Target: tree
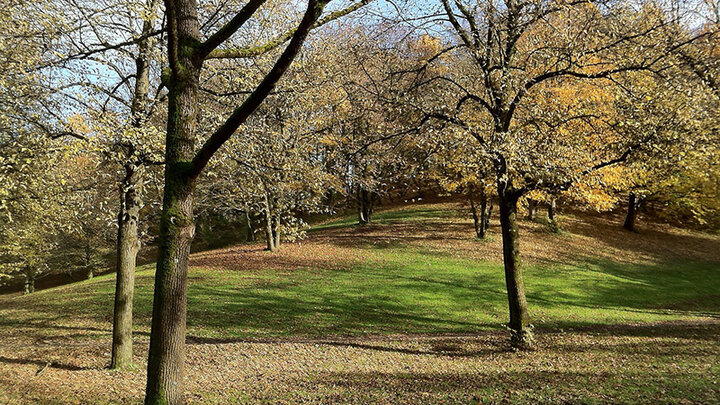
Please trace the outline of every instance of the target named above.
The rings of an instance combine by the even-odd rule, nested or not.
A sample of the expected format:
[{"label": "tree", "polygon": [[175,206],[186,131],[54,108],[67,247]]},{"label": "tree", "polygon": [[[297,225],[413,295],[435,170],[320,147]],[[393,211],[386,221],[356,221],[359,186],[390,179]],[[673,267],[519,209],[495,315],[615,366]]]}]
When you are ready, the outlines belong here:
[{"label": "tree", "polygon": [[[441,11],[456,40],[428,61],[430,65],[441,62],[441,55],[454,54],[456,61],[447,74],[423,77],[417,86],[436,88],[435,94],[455,93],[454,102],[448,104],[446,96],[433,104],[413,105],[427,117],[444,122],[466,132],[480,147],[493,168],[499,201],[506,285],[508,293],[512,347],[531,347],[533,340],[519,256],[519,239],[517,225],[517,206],[522,196],[534,189],[564,189],[588,173],[626,160],[630,153],[644,144],[647,138],[625,137],[604,122],[604,87],[612,83],[608,78],[649,70],[667,55],[654,52],[652,44],[660,42],[655,34],[665,23],[663,12],[653,7],[637,12],[603,3],[553,1],[549,2],[507,0],[500,4],[441,0]],[[584,83],[569,92],[583,92],[566,106],[552,95],[566,90],[567,83]],[[582,86],[595,86],[597,96],[589,97]],[[541,100],[552,105],[552,109],[538,107]],[[585,152],[573,153],[578,148]]]},{"label": "tree", "polygon": [[221,47],[229,38],[251,19],[265,1],[251,0],[218,29],[204,40],[201,39],[197,5],[194,0],[166,0],[167,40],[168,67],[163,72],[163,83],[169,89],[164,182],[163,210],[160,222],[159,251],[156,270],[146,396],[145,404],[179,404],[183,402],[183,390],[182,386],[185,336],[187,272],[190,247],[194,233],[193,208],[193,195],[198,178],[216,152],[255,111],[275,87],[299,52],[308,33],[318,21],[328,0],[309,0],[304,15],[292,34],[287,46],[270,70],[245,99],[207,139],[199,150],[195,152],[198,95],[200,79],[204,63],[215,54],[233,53]]},{"label": "tree", "polygon": [[452,131],[452,129],[446,129],[440,142],[440,146],[433,157],[431,176],[436,179],[444,190],[453,193],[461,193],[465,195],[469,204],[476,238],[485,239],[487,234],[493,209],[492,192],[492,169],[481,153],[477,149],[476,145],[467,143],[465,133],[461,131]]},{"label": "tree", "polygon": [[60,214],[58,197],[62,179],[53,169],[62,154],[49,139],[44,138],[41,129],[48,124],[42,113],[43,109],[57,107],[49,97],[44,85],[48,78],[39,68],[43,63],[43,57],[49,41],[53,40],[64,27],[64,22],[56,18],[43,18],[47,1],[32,2],[10,1],[0,9],[0,19],[5,22],[4,29],[0,37],[0,69],[3,73],[0,79],[0,279],[23,277],[26,294],[34,291],[36,279],[52,270],[49,265],[57,240],[55,232],[58,223],[63,223],[55,218]]}]

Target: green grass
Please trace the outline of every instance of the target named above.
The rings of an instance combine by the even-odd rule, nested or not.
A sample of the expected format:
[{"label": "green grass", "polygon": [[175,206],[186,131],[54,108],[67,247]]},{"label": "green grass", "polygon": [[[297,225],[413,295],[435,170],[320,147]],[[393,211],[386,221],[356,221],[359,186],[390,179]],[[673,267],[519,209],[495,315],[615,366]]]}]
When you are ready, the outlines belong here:
[{"label": "green grass", "polygon": [[[720,272],[718,263],[693,260],[656,260],[638,265],[593,258],[563,263],[539,262],[524,266],[528,304],[542,345],[533,353],[508,352],[503,326],[508,314],[503,269],[499,263],[464,258],[456,252],[433,245],[393,243],[370,243],[360,237],[352,248],[363,259],[342,268],[307,267],[283,270],[257,268],[245,271],[191,267],[189,274],[188,303],[188,333],[192,358],[187,378],[195,384],[189,400],[195,403],[508,403],[717,403],[720,350],[718,338],[720,324],[707,319],[720,317]],[[141,401],[144,364],[121,374],[96,366],[107,361],[115,277],[111,274],[74,284],[15,298],[0,298],[0,325],[8,342],[31,342],[16,353],[0,346],[0,402],[35,403],[64,403],[77,391],[84,391],[82,403],[123,403]],[[458,211],[429,208],[379,211],[374,222],[392,232],[394,224],[416,223],[419,230],[456,219]],[[135,334],[147,340],[151,314],[153,265],[138,269],[135,299]],[[440,335],[426,340],[332,339],[336,336],[359,336],[407,333]],[[248,343],[244,339],[269,337],[316,337],[329,338],[298,344],[281,341]],[[203,379],[222,366],[226,369],[252,372],[210,384]],[[61,364],[95,364],[89,368],[50,368],[40,379],[31,376],[50,359]],[[333,232],[352,225],[355,220],[351,217],[322,224],[316,232]],[[59,389],[46,382],[51,377],[68,384]],[[107,391],[108,386],[126,396],[121,401]],[[21,371],[27,376],[18,383],[11,376]],[[501,331],[475,335],[449,334],[482,331]],[[556,238],[558,243],[574,236],[569,233]],[[59,355],[45,342],[60,345]],[[86,381],[102,381],[86,389]],[[135,387],[131,393],[117,387]]]},{"label": "green grass", "polygon": [[[498,264],[456,258],[445,252],[437,252],[415,247],[389,247],[359,246],[367,260],[346,270],[311,268],[282,271],[260,269],[250,272],[197,268],[190,269],[188,296],[188,326],[190,335],[202,337],[245,337],[355,335],[394,333],[428,333],[467,332],[500,327],[506,320],[507,307],[502,266]],[[587,260],[581,263],[525,266],[527,296],[534,323],[538,328],[561,328],[586,325],[661,321],[720,315],[719,295],[720,277],[717,263],[685,261],[639,265]],[[13,307],[22,308],[25,301],[33,304],[21,311],[7,310],[1,322],[22,322],[29,317],[40,322],[70,314],[74,317],[103,322],[111,320],[114,274],[84,282],[13,299]],[[151,313],[152,289],[152,266],[145,266],[138,271],[135,305],[136,322],[139,330],[146,330]],[[386,215],[382,220],[396,220],[406,213]]]}]

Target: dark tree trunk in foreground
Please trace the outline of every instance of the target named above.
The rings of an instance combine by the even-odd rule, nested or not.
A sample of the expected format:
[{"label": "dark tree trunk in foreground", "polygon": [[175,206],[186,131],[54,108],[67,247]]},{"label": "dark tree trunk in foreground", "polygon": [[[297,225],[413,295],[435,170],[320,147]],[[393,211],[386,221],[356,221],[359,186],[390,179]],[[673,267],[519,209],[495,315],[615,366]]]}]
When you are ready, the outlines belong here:
[{"label": "dark tree trunk in foreground", "polygon": [[629,231],[635,231],[635,225],[637,214],[638,204],[637,200],[637,196],[632,192],[629,193],[628,201],[626,219],[622,227]]},{"label": "dark tree trunk in foreground", "polygon": [[199,79],[204,59],[243,25],[264,2],[251,0],[230,20],[203,43],[200,39],[197,4],[195,0],[165,0],[166,11],[169,71],[164,72],[163,79],[168,89],[168,116],[165,152],[165,176],[162,214],[160,223],[158,260],[156,269],[152,325],[150,341],[145,405],[179,405],[183,403],[183,376],[185,349],[187,270],[191,243],[195,232],[193,216],[193,194],[196,180],[215,153],[252,114],[271,92],[297,55],[309,31],[320,15],[327,1],[309,0],[307,11],[289,43],[272,68],[249,96],[206,141],[196,154],[195,149]]},{"label": "dark tree trunk in foreground", "polygon": [[122,183],[120,192],[121,200],[120,209],[118,217],[117,264],[117,272],[113,324],[113,340],[111,362],[111,369],[121,369],[132,365],[132,319],[136,258],[139,250],[138,227],[140,207],[140,202],[137,187],[138,174],[133,166],[129,165],[126,168],[126,176]]},{"label": "dark tree trunk in foreground", "polygon": [[515,348],[530,348],[533,344],[533,340],[526,300],[523,279],[519,261],[519,239],[517,221],[517,206],[520,195],[516,190],[507,190],[507,186],[500,184],[498,192],[500,203],[500,220],[502,233],[504,266],[510,316],[509,328],[511,332],[511,345]]},{"label": "dark tree trunk in foreground", "polygon": [[169,48],[172,77],[168,82],[168,116],[166,141],[163,206],[159,232],[159,246],[156,272],[148,366],[148,374],[145,403],[149,405],[170,404],[176,405],[184,403],[183,384],[185,349],[187,270],[191,244],[195,231],[193,212],[194,179],[189,173],[195,153],[195,133],[200,69],[203,62],[190,52],[199,42],[200,37],[195,0],[167,0],[168,30],[176,30],[177,37],[169,40]]}]

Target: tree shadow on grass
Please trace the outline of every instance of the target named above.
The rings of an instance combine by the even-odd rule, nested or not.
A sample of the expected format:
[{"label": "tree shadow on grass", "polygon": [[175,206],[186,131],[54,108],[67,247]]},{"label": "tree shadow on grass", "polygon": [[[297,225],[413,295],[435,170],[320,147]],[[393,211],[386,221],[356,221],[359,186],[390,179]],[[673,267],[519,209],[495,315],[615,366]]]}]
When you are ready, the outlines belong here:
[{"label": "tree shadow on grass", "polygon": [[[587,259],[583,263],[550,269],[536,269],[526,277],[529,281],[528,300],[558,306],[579,306],[588,308],[611,309],[633,312],[698,316],[720,318],[720,264],[711,262],[685,261],[669,261],[658,263],[640,264],[620,263],[607,260]],[[549,272],[554,272],[568,280],[561,289],[554,288],[542,280]]]},{"label": "tree shadow on grass", "polygon": [[[703,402],[713,399],[712,378],[694,375],[691,371],[667,372],[661,375],[652,371],[640,369],[629,372],[625,370],[597,371],[534,370],[520,371],[515,370],[478,372],[326,372],[317,378],[317,383],[327,387],[332,387],[332,391],[320,391],[321,401],[343,403],[356,402],[351,399],[367,403],[379,402],[384,403],[598,403],[650,403],[655,401],[666,402],[675,402],[684,398]],[[710,391],[697,392],[698,383]],[[669,385],[673,387],[669,392],[665,392]]]},{"label": "tree shadow on grass", "polygon": [[35,365],[39,367],[38,373],[42,371],[46,367],[53,368],[70,371],[77,371],[88,370],[93,369],[88,367],[82,367],[70,364],[58,363],[59,362],[49,361],[28,359],[18,358],[11,358],[3,356],[0,356],[0,363],[20,365]]}]

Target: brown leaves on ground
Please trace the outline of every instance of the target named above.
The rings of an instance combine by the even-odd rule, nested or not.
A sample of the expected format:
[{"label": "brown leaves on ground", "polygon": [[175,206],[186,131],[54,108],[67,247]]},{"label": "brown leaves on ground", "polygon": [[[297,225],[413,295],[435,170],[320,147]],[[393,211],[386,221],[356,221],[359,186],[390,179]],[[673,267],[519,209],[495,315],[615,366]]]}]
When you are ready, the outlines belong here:
[{"label": "brown leaves on ground", "polygon": [[[714,342],[720,331],[720,321],[699,323],[673,323],[586,328],[581,330],[546,332],[539,336],[539,348],[534,352],[518,353],[507,350],[507,338],[502,331],[470,335],[416,336],[411,335],[364,338],[239,340],[220,343],[199,339],[191,340],[187,349],[186,390],[188,403],[368,403],[393,404],[498,402],[600,403],[670,401],[685,397],[689,403],[707,403],[718,399],[720,388],[712,380],[713,367],[720,361],[720,347]],[[110,339],[108,334],[101,339],[91,339],[72,346],[32,342],[12,350],[0,344],[0,400],[13,404],[54,403],[73,404],[138,403],[142,401],[145,378],[144,358],[147,348],[147,337],[139,337],[135,352],[136,370],[117,372],[104,369]],[[704,385],[694,392],[692,387],[680,387],[699,382]]]},{"label": "brown leaves on ground", "polygon": [[[457,257],[498,262],[502,261],[500,229],[497,216],[492,219],[489,238],[483,242],[475,239],[470,215],[465,206],[453,203],[427,205],[413,204],[402,209],[408,210],[429,209],[443,211],[449,215],[414,221],[401,220],[358,226],[334,228],[310,233],[309,238],[301,242],[284,244],[278,252],[266,252],[260,243],[194,254],[191,260],[191,266],[237,270],[242,271],[260,269],[287,271],[299,268],[342,269],[372,258],[364,248],[388,248],[417,247]],[[561,216],[560,223],[563,231],[558,234],[549,232],[546,224],[524,220],[520,220],[520,249],[523,259],[530,263],[557,262],[564,263],[589,258],[635,263],[643,263],[682,259],[720,261],[720,237],[645,221],[639,225],[640,232],[628,232],[621,227],[622,219],[620,215],[579,213]]]},{"label": "brown leaves on ground", "polygon": [[[666,402],[711,403],[720,398],[716,367],[720,362],[720,320],[677,323],[588,327],[572,331],[546,331],[538,334],[539,349],[528,354],[508,351],[506,331],[467,335],[366,337],[314,339],[284,338],[261,340],[188,338],[186,391],[188,403],[353,403],[408,404],[431,403],[581,403]],[[27,308],[28,322],[16,323],[0,319],[0,404],[58,403],[67,404],[140,403],[143,399],[148,332],[135,333],[135,371],[107,371],[111,339],[110,322],[74,321],[66,313],[41,321],[32,319],[32,311]],[[312,233],[303,243],[285,244],[278,253],[265,252],[258,243],[192,255],[191,265],[240,271],[271,269],[289,271],[300,268],[341,269],[368,259],[373,247],[390,248],[411,246],[479,260],[500,261],[500,240],[496,217],[491,230],[492,240],[482,242],[472,239],[472,225],[461,205],[445,204],[439,207],[457,214],[416,221],[401,221],[357,227],[337,228]],[[522,255],[530,262],[575,260],[586,256],[633,262],[688,258],[720,261],[720,240],[716,237],[660,225],[642,224],[638,234],[623,231],[618,217],[579,215],[562,217],[563,234],[548,233],[543,224],[521,221]]]}]

